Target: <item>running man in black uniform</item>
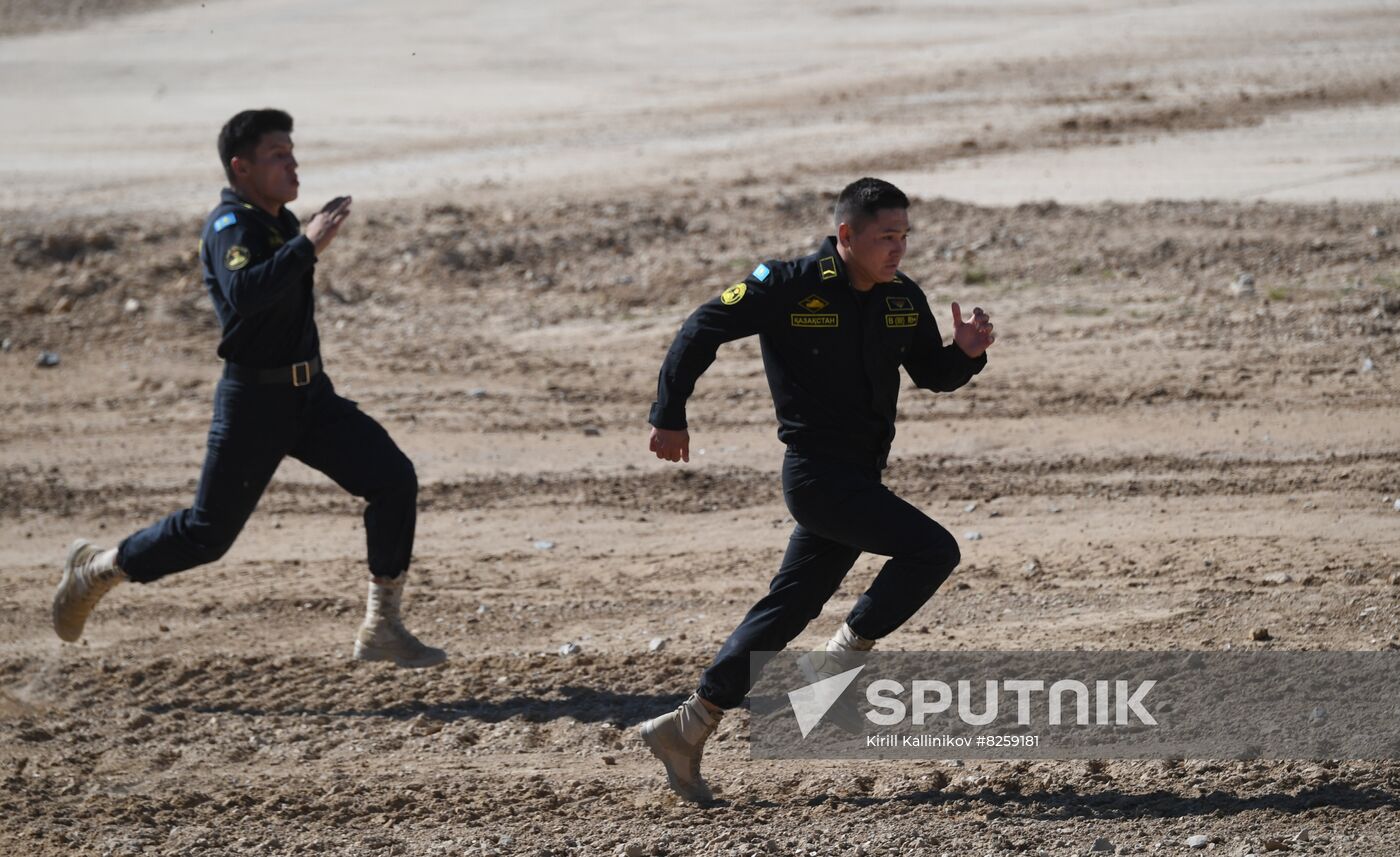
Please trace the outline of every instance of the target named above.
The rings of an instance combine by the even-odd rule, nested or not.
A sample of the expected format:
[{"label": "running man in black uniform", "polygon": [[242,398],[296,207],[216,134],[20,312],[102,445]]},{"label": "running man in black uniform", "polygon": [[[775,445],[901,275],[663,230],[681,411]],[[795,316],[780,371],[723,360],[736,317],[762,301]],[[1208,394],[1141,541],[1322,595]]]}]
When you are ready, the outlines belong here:
[{"label": "running man in black uniform", "polygon": [[314,310],[314,267],[350,213],[350,197],[334,198],[311,219],[303,235],[298,219],[284,206],[298,197],[297,162],[293,154],[291,117],[278,109],[243,111],[228,121],[219,134],[218,151],[230,184],[204,225],[200,247],[204,280],[223,330],[217,353],[225,362],[217,389],[205,460],[193,505],[127,537],[117,548],[104,550],[79,539],[70,548],[53,606],[54,631],[66,642],[79,640],[87,618],[105,593],[122,581],[151,583],[167,575],[216,561],[232,546],[283,458],[291,456],[330,476],[345,490],[368,501],[364,513],[370,576],[368,613],[355,641],[355,658],[421,668],[443,662],[445,652],[422,644],[401,624],[400,605],[415,534],[417,482],[414,466],[377,422],[339,395],[322,369]]},{"label": "running man in black uniform", "polygon": [[675,711],[646,722],[641,729],[643,739],[665,766],[671,788],[687,800],[706,801],[712,796],[699,771],[703,746],[725,710],[737,707],[751,688],[750,654],[783,650],[820,612],[862,551],[891,557],[823,650],[799,660],[809,680],[817,681],[850,669],[876,641],[896,630],[924,605],[960,562],[959,546],[945,528],[883,486],[881,476],[894,434],[901,366],[918,387],[936,391],[955,391],[986,365],[985,351],[995,341],[991,321],[980,307],[965,323],[958,303],[952,303],[953,343],[945,346],[923,291],[898,269],[909,236],[908,199],[888,182],[865,177],[842,190],[835,208],[836,233],[815,254],[792,261],[769,261],[693,313],[682,326],[663,363],[651,415],[650,450],[666,461],[688,461],[689,447],[685,403],[722,343],[757,334],[786,452],[782,474],[785,500],[797,524],[769,592],[749,611],[703,675],[698,690]]}]

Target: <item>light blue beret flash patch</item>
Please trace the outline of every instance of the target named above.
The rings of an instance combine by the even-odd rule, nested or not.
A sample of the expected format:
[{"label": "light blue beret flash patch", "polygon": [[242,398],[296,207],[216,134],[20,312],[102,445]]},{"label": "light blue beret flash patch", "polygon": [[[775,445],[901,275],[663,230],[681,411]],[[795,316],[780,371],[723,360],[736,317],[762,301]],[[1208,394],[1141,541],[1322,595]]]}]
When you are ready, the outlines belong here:
[{"label": "light blue beret flash patch", "polygon": [[758,282],[764,282],[769,276],[771,272],[769,268],[764,264],[760,263],[753,271],[752,275]]},{"label": "light blue beret flash patch", "polygon": [[213,224],[214,231],[217,233],[236,222],[235,214],[230,212],[217,219]]}]

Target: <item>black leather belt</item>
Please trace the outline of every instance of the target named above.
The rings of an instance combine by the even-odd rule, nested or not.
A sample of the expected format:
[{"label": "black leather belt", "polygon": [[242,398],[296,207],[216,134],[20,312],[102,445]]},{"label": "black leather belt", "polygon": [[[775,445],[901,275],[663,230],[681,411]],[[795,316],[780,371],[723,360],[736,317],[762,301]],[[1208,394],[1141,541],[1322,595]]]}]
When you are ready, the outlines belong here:
[{"label": "black leather belt", "polygon": [[269,369],[258,369],[225,362],[223,376],[229,379],[252,383],[267,384],[289,384],[295,387],[307,386],[315,376],[321,372],[321,362],[317,356],[309,360],[287,366]]}]

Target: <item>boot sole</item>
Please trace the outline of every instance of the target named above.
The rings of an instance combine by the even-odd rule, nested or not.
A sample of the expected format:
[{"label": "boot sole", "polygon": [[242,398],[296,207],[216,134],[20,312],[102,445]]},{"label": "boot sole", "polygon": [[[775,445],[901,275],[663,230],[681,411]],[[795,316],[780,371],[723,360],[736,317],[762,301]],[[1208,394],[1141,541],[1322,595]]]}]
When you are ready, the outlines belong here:
[{"label": "boot sole", "polygon": [[65,559],[62,576],[54,598],[52,609],[52,623],[56,635],[64,642],[76,642],[81,638],[86,618],[80,623],[76,633],[71,636],[66,636],[60,628],[59,615],[59,597],[68,587],[74,575],[74,563],[79,553],[90,544],[87,540],[78,539],[71,544]]},{"label": "boot sole", "polygon": [[405,669],[422,669],[440,665],[448,660],[445,652],[420,659],[413,660],[397,658],[393,655],[365,647],[357,642],[354,648],[353,656],[357,660],[365,662],[388,662]]}]

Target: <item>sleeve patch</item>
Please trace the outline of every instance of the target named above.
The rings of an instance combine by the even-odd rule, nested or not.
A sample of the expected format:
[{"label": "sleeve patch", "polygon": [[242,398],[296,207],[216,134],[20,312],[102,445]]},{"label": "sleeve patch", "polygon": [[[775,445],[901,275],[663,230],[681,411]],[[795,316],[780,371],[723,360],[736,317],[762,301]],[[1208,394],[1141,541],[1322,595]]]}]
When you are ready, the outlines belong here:
[{"label": "sleeve patch", "polygon": [[236,221],[236,215],[230,211],[213,222],[213,228],[216,233],[220,232],[227,227],[233,225]]},{"label": "sleeve patch", "polygon": [[229,248],[225,255],[224,260],[225,267],[230,271],[237,271],[245,267],[251,259],[249,252],[244,246],[235,245]]},{"label": "sleeve patch", "polygon": [[752,271],[752,276],[760,283],[765,282],[772,272],[766,265],[761,263]]},{"label": "sleeve patch", "polygon": [[747,284],[743,282],[735,284],[723,292],[721,296],[721,302],[725,305],[733,305],[737,303],[745,296],[747,289]]}]

